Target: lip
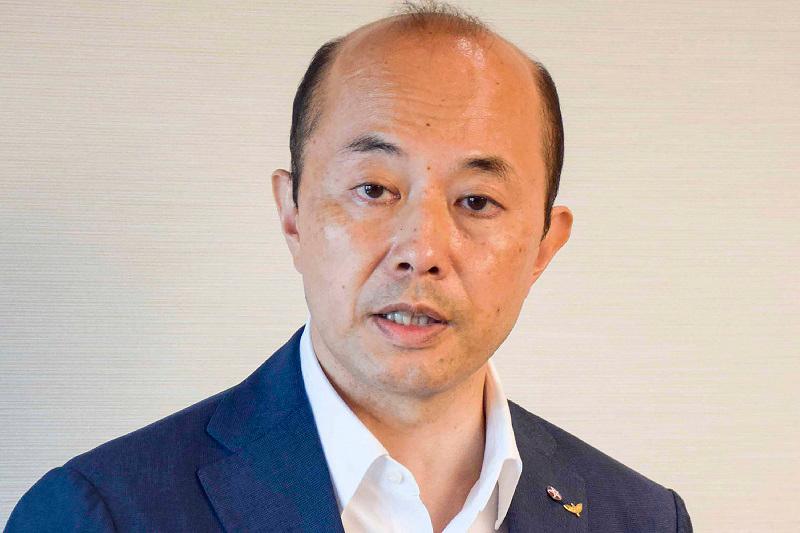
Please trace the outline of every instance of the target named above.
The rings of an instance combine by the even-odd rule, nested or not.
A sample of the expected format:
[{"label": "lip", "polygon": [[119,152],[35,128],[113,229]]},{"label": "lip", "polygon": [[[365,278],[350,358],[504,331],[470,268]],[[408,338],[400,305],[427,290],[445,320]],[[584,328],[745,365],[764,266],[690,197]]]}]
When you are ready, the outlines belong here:
[{"label": "lip", "polygon": [[370,321],[387,340],[392,344],[398,347],[408,349],[420,349],[428,347],[434,344],[439,336],[445,332],[449,326],[444,322],[434,323],[424,326],[414,325],[412,324],[408,326],[396,323],[383,317],[378,314],[373,314]]},{"label": "lip", "polygon": [[[375,325],[379,332],[392,344],[399,347],[409,349],[419,349],[431,346],[448,328],[448,322],[443,313],[425,304],[417,304],[397,303],[385,306],[371,316],[371,323]],[[439,322],[422,326],[411,324],[407,326],[396,323],[381,316],[395,311],[400,311],[418,314],[425,314]]]},{"label": "lip", "polygon": [[438,311],[434,308],[425,304],[418,304],[396,303],[384,307],[375,312],[376,315],[385,314],[396,311],[410,312],[414,314],[424,314],[440,322],[446,323],[448,321],[444,314]]}]

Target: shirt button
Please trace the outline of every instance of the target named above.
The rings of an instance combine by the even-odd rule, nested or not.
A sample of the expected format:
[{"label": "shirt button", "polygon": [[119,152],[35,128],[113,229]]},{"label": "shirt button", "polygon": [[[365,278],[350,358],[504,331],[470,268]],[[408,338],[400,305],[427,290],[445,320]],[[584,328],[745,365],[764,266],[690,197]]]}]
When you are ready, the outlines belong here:
[{"label": "shirt button", "polygon": [[403,473],[398,470],[390,470],[388,473],[388,477],[389,481],[395,484],[399,484],[402,483],[403,479]]}]

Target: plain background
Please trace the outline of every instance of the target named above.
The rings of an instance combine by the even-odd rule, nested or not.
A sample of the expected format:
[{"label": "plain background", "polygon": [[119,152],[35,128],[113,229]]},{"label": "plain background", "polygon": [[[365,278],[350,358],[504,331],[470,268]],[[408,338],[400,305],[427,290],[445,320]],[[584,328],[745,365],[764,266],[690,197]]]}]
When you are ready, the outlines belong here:
[{"label": "plain background", "polygon": [[[800,69],[800,8],[797,2],[563,2],[494,2],[488,0],[459,2],[548,66],[559,88],[566,129],[566,157],[558,203],[570,206],[576,218],[572,237],[531,292],[515,329],[494,358],[509,397],[685,497],[697,531],[797,531],[800,469],[799,319],[798,164]],[[291,98],[313,52],[324,41],[393,11],[389,2],[331,0],[311,2],[59,2],[0,1],[0,455],[0,523],[4,523],[17,499],[46,471],[76,455],[240,382],[289,337],[307,318],[302,287],[280,233],[269,185],[273,168],[287,168]]]}]

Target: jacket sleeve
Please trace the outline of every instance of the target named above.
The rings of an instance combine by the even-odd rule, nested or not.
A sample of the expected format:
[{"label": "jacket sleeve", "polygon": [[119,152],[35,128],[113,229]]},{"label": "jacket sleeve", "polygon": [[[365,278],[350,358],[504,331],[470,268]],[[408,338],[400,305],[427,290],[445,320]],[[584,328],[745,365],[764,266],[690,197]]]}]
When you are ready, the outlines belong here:
[{"label": "jacket sleeve", "polygon": [[114,532],[115,528],[106,504],[94,486],[78,471],[62,466],[50,470],[24,494],[13,510],[5,529],[5,533],[38,532]]},{"label": "jacket sleeve", "polygon": [[677,533],[693,533],[692,524],[683,500],[674,490],[670,489],[674,499],[676,510],[676,529]]}]

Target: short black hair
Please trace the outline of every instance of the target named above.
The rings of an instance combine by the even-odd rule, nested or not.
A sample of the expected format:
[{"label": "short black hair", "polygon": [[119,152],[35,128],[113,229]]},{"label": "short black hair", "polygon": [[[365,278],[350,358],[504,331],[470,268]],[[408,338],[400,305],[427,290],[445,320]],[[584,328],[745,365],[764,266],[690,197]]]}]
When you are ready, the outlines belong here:
[{"label": "short black hair", "polygon": [[298,87],[293,101],[292,118],[290,133],[290,144],[293,203],[297,206],[300,180],[303,167],[303,153],[306,140],[311,136],[319,121],[321,113],[320,95],[319,94],[323,79],[330,68],[337,51],[343,41],[341,37],[324,43],[316,52]]},{"label": "short black hair", "polygon": [[[340,48],[346,37],[338,37],[323,44],[315,53],[299,85],[294,98],[290,134],[290,146],[293,202],[298,205],[299,187],[303,169],[303,154],[306,141],[312,134],[319,122],[322,110],[320,94],[323,82]],[[529,58],[532,73],[543,102],[543,152],[547,175],[544,226],[542,240],[550,228],[551,211],[558,191],[564,156],[564,129],[557,90],[551,75],[542,63]],[[466,32],[491,33],[490,28],[476,17],[444,2],[428,1],[422,3],[404,2],[397,23],[410,28],[418,29],[445,22],[451,30]]]}]

